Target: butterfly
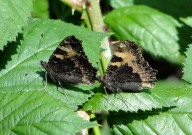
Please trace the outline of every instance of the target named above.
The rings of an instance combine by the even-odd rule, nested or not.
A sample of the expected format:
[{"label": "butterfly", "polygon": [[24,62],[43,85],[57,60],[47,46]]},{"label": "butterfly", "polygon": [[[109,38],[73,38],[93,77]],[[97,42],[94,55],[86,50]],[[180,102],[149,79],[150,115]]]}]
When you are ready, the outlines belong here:
[{"label": "butterfly", "polygon": [[50,57],[48,61],[48,62],[41,61],[40,64],[41,62],[42,67],[46,70],[46,74],[55,82],[57,82],[61,84],[63,83],[80,84],[78,83],[92,84],[96,79],[96,77],[97,69],[92,66],[83,50],[82,43],[82,41],[78,39],[74,36],[68,36],[62,41]]},{"label": "butterfly", "polygon": [[46,71],[46,74],[55,82],[76,84],[81,83],[92,84],[95,80],[99,80],[100,82],[104,84],[105,88],[113,92],[130,91],[137,91],[143,88],[152,88],[156,79],[156,75],[157,71],[151,68],[142,55],[141,51],[141,47],[138,46],[133,42],[128,41],[128,40],[116,43],[115,46],[118,46],[117,50],[114,53],[111,59],[108,67],[104,76],[100,77],[96,77],[97,69],[92,66],[84,52],[82,45],[82,41],[78,39],[74,36],[68,36],[62,41],[50,57],[48,62],[41,61],[41,64]]},{"label": "butterfly", "polygon": [[156,75],[157,71],[151,68],[148,63],[144,59],[141,52],[141,47],[137,46],[134,42],[131,42],[127,40],[121,42],[119,42],[114,45],[118,46],[111,59],[108,67],[107,68],[105,75],[99,78],[99,81],[104,84],[105,88],[113,92],[130,91],[138,91],[144,88],[153,88],[154,84],[156,80]]}]

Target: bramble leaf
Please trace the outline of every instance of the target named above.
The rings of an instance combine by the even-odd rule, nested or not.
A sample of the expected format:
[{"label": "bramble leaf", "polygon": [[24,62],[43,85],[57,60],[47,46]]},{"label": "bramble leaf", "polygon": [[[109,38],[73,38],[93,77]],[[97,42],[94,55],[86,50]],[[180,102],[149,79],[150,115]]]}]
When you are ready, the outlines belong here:
[{"label": "bramble leaf", "polygon": [[81,131],[82,129],[92,127],[97,125],[97,124],[86,121],[81,118],[77,116],[77,114],[69,109],[68,107],[64,106],[62,102],[56,99],[49,95],[45,92],[34,91],[32,92],[25,92],[1,93],[0,96],[1,101],[0,104],[0,115],[1,113],[0,122],[0,134],[56,134],[74,134]]},{"label": "bramble leaf", "polygon": [[174,99],[176,103],[176,107],[171,108],[173,109],[154,110],[151,112],[140,112],[136,114],[132,113],[123,114],[117,115],[111,115],[108,119],[108,123],[110,123],[112,128],[116,135],[117,134],[121,135],[128,134],[157,134],[161,135],[168,134],[191,134],[192,130],[191,129],[192,121],[191,116],[192,118],[192,108],[191,110],[192,102],[192,88],[188,85],[189,86],[183,85],[185,86],[172,88],[168,90],[169,89],[164,89],[164,91],[169,91],[168,95]]},{"label": "bramble leaf", "polygon": [[174,18],[156,10],[145,6],[130,6],[132,7],[119,8],[114,10],[107,15],[105,19],[106,24],[108,25],[115,34],[115,36],[122,40],[128,39],[129,40],[135,41],[138,45],[140,45],[147,51],[156,56],[162,57],[173,62],[177,63],[181,62],[180,53],[179,51],[180,47],[178,43],[179,40],[177,28],[181,26]]},{"label": "bramble leaf", "polygon": [[84,104],[83,109],[86,110],[106,111],[116,111],[122,110],[126,112],[137,112],[140,110],[144,111],[148,111],[154,109],[160,109],[164,107],[170,107],[175,105],[174,101],[170,98],[167,94],[168,91],[162,92],[158,92],[161,91],[163,88],[160,83],[160,88],[159,85],[156,85],[154,89],[150,90],[143,90],[140,92],[135,93],[127,92],[122,93],[108,94],[96,93],[88,102]]},{"label": "bramble leaf", "polygon": [[[63,39],[67,36],[74,35],[83,41],[84,50],[85,50],[91,63],[97,65],[96,63],[99,59],[100,45],[100,41],[107,35],[100,33],[92,32],[87,30],[58,20],[55,21],[53,20],[35,19],[30,21],[28,26],[24,28],[24,32],[18,40],[17,49],[17,54],[12,56],[12,60],[8,62],[5,69],[0,72],[0,93],[7,93],[25,91],[32,91],[37,90],[41,91],[44,90],[57,99],[61,101],[70,108],[75,109],[80,105],[86,101],[87,101],[89,97],[93,94],[92,90],[96,87],[95,85],[91,87],[87,85],[88,86],[76,85],[78,86],[70,85],[66,85],[62,87],[48,79],[48,82],[42,82],[45,77],[45,71],[40,64],[40,60],[47,61],[55,49]],[[94,41],[91,40],[94,38]]]},{"label": "bramble leaf", "polygon": [[33,6],[33,2],[28,0],[19,0],[15,1],[9,0],[0,0],[0,14],[1,18],[0,23],[0,50],[2,50],[5,44],[6,46],[7,42],[15,41],[18,34],[22,32],[22,27],[24,27],[27,23],[29,17],[31,17],[31,14]]},{"label": "bramble leaf", "polygon": [[184,65],[183,72],[184,73],[182,78],[186,81],[190,83],[192,83],[192,78],[191,80],[192,76],[192,44],[190,44],[188,49],[187,50],[186,54],[186,58],[183,64]]}]

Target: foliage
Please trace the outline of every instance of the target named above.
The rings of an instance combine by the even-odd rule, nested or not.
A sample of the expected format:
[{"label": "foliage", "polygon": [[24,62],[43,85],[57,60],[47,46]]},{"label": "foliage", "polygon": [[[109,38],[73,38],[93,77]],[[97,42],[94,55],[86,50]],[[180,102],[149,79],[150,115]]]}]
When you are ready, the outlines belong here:
[{"label": "foliage", "polygon": [[[107,131],[102,131],[107,119],[108,127],[115,134],[191,134],[192,94],[191,80],[192,72],[192,51],[191,38],[192,23],[191,19],[192,13],[190,9],[191,1],[189,0],[175,2],[174,0],[164,2],[144,0],[119,0],[101,1],[101,8],[95,0],[87,0],[87,3],[79,3],[68,0],[56,1],[50,0],[20,1],[4,1],[0,0],[1,19],[0,22],[1,26],[0,31],[1,38],[0,43],[0,58],[1,56],[0,71],[0,134],[75,134],[86,128],[90,128],[89,132],[98,135]],[[61,86],[49,79],[45,82],[45,73],[40,64],[40,60],[47,61],[52,53],[64,37],[75,35],[78,39],[82,40],[84,50],[90,61],[94,67],[98,68],[101,74],[106,70],[104,65],[109,64],[103,59],[108,59],[109,54],[99,55],[103,48],[109,48],[109,42],[105,39],[112,34],[108,41],[129,39],[142,46],[144,55],[151,65],[159,71],[157,77],[158,81],[153,89],[145,89],[138,93],[127,92],[115,93],[105,92],[103,85],[96,81],[92,86],[81,84],[76,85],[68,84]],[[85,121],[76,114],[79,109],[87,112],[91,116],[91,120]],[[100,31],[107,26],[108,34]],[[161,3],[167,3],[165,6]],[[102,9],[103,15],[100,14]],[[98,123],[93,122],[95,119]],[[101,123],[101,127],[97,126]]]},{"label": "foliage", "polygon": [[63,134],[63,132],[66,134],[74,134],[80,130],[80,129],[95,126],[96,124],[89,122],[87,122],[78,117],[74,112],[65,106],[64,106],[62,102],[56,99],[49,95],[44,91],[41,92],[35,91],[31,92],[20,92],[4,93],[0,94],[1,102],[0,107],[1,105],[1,113],[4,114],[1,118],[1,127],[0,134],[14,134],[12,133],[19,134]]},{"label": "foliage", "polygon": [[[115,32],[115,36],[122,40],[123,39],[127,39],[127,38],[134,41],[142,46],[146,51],[150,52],[154,55],[162,57],[172,61],[175,62],[180,59],[178,58],[180,55],[179,48],[179,44],[177,43],[179,39],[177,34],[178,34],[177,28],[180,27],[179,22],[177,21],[173,18],[158,11],[145,6],[132,6],[130,7],[120,8],[113,11],[106,16],[105,21],[111,28]],[[142,22],[144,21],[145,23]]]},{"label": "foliage", "polygon": [[189,82],[190,83],[192,83],[191,77],[192,71],[191,69],[192,65],[192,44],[190,44],[188,50],[187,48],[186,54],[187,58],[185,60],[183,64],[184,64],[183,73],[184,71],[183,78],[183,79]]},{"label": "foliage", "polygon": [[0,14],[1,18],[0,25],[1,26],[0,31],[0,38],[1,36],[0,45],[0,50],[4,49],[2,48],[8,43],[6,42],[15,41],[17,35],[22,32],[22,27],[27,24],[27,19],[32,16],[30,14],[32,10],[32,1],[24,0],[25,1],[19,0],[13,3],[11,0],[3,1],[5,0],[0,0],[1,5],[0,6]]}]

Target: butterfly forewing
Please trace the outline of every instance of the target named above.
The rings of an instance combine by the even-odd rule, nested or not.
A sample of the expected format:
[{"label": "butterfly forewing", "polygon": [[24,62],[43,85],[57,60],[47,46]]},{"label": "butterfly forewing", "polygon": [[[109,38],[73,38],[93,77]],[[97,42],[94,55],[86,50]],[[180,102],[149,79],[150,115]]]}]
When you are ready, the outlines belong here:
[{"label": "butterfly forewing", "polygon": [[89,84],[93,83],[96,79],[96,74],[97,70],[93,67],[92,67],[91,63],[89,63],[88,59],[83,50],[82,43],[82,41],[78,39],[74,36],[68,36],[62,41],[53,53],[49,59],[48,63],[46,62],[41,61],[41,65],[45,68],[46,72],[51,79],[55,82],[64,83],[70,83],[74,84],[83,83]]}]

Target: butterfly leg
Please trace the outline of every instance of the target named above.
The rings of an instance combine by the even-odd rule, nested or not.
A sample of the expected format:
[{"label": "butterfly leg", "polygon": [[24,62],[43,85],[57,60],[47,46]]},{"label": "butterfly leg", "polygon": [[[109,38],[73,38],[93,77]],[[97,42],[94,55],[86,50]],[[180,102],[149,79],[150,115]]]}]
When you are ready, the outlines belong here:
[{"label": "butterfly leg", "polygon": [[108,103],[108,101],[107,97],[109,96],[107,92],[107,89],[104,85],[104,90],[106,95],[103,95],[102,93],[103,98],[107,101],[105,105],[105,108],[109,108],[106,106],[110,105]]},{"label": "butterfly leg", "polygon": [[65,90],[59,81],[58,82],[58,83],[63,90],[64,92],[64,96],[65,94],[67,101],[68,99],[68,98],[66,94]]},{"label": "butterfly leg", "polygon": [[[45,72],[45,80],[46,81],[42,80],[44,87],[42,90],[45,90],[47,86],[47,72]],[[45,83],[44,84],[44,82],[45,82]]]},{"label": "butterfly leg", "polygon": [[104,90],[106,95],[108,96],[107,89],[104,85]]}]

